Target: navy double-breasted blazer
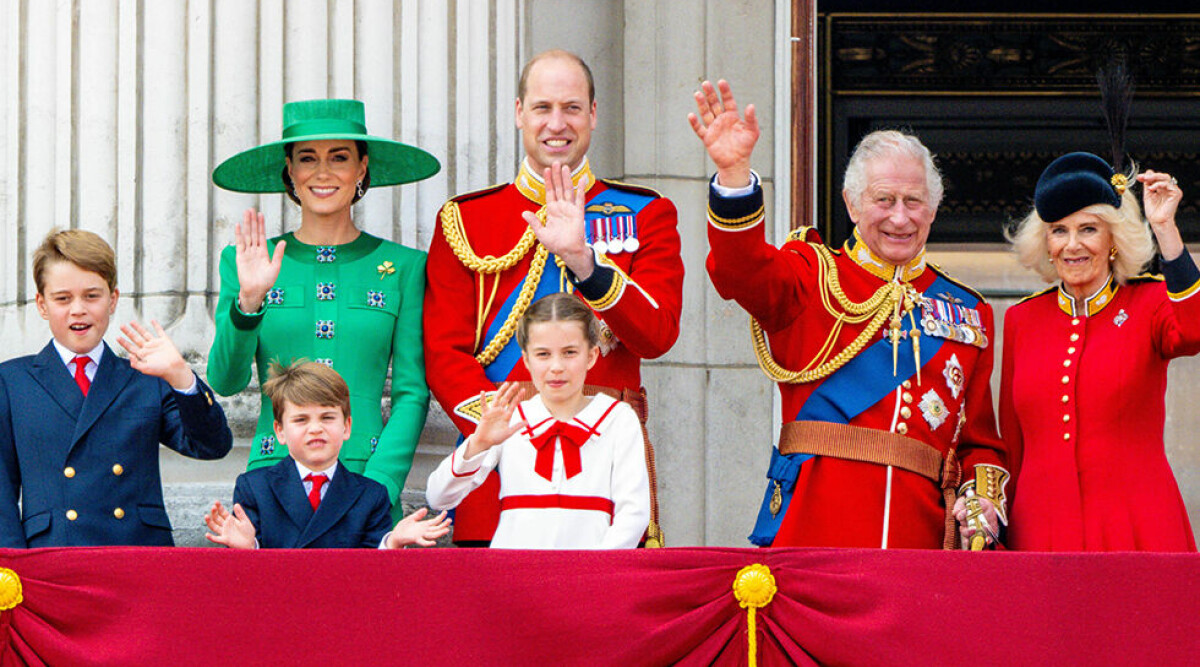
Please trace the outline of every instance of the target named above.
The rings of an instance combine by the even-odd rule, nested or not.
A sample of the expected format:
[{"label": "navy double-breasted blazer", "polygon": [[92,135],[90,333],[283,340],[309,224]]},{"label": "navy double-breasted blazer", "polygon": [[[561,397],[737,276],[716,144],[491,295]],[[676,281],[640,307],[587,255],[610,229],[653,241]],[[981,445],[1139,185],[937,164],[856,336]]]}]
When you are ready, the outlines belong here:
[{"label": "navy double-breasted blazer", "polygon": [[390,515],[391,505],[387,490],[383,485],[339,465],[317,510],[313,510],[306,494],[295,461],[289,456],[272,466],[247,471],[239,476],[235,484],[234,503],[240,504],[257,530],[257,537],[260,548],[376,548],[392,526]]},{"label": "navy double-breasted blazer", "polygon": [[0,546],[13,548],[59,546],[129,545],[173,546],[170,523],[164,505],[159,463],[160,443],[186,456],[202,459],[218,459],[229,452],[233,440],[222,410],[207,385],[198,380],[198,393],[189,396],[175,391],[164,380],[135,371],[127,360],[119,357],[106,345],[86,399],[51,342],[36,355],[17,358],[0,364]]}]

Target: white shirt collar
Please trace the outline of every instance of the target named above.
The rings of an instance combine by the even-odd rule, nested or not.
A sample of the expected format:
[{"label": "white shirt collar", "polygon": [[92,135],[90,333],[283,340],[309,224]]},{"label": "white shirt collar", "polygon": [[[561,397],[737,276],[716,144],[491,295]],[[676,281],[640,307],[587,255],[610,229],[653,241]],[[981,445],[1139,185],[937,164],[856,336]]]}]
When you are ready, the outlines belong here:
[{"label": "white shirt collar", "polygon": [[[73,361],[77,356],[81,356],[64,346],[56,339],[51,340],[62,361],[73,374],[74,368]],[[92,362],[98,367],[103,354],[105,346],[103,341],[84,355],[90,358]]]},{"label": "white shirt collar", "polygon": [[301,480],[304,480],[305,477],[310,474],[323,474],[328,478],[328,482],[332,480],[338,467],[338,462],[335,460],[331,466],[324,470],[318,471],[309,469],[297,461],[293,459],[298,471]]}]

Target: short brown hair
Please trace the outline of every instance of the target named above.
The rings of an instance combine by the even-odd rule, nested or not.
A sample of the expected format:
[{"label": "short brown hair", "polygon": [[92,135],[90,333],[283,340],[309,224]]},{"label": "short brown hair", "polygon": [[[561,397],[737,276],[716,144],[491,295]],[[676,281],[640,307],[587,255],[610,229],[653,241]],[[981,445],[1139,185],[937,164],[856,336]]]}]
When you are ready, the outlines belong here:
[{"label": "short brown hair", "polygon": [[521,73],[518,86],[518,99],[524,102],[527,91],[528,78],[533,65],[544,59],[557,58],[573,61],[583,70],[588,86],[588,103],[595,101],[595,86],[592,72],[584,60],[579,56],[569,51],[558,49],[552,49],[538,54],[531,58],[524,66]]},{"label": "short brown hair", "polygon": [[46,273],[50,264],[56,262],[69,262],[84,270],[98,274],[106,281],[110,290],[116,290],[116,267],[115,254],[111,246],[98,235],[92,232],[78,229],[68,230],[55,229],[48,234],[33,255],[33,268],[35,283],[38,293],[42,293],[45,287]]},{"label": "short brown hair", "polygon": [[350,399],[348,387],[344,379],[335,370],[321,363],[300,360],[286,367],[277,361],[271,361],[269,369],[269,379],[261,386],[264,393],[272,403],[274,422],[282,423],[285,403],[290,403],[295,406],[341,407],[345,419],[350,417]]},{"label": "short brown hair", "polygon": [[578,298],[571,294],[560,292],[545,296],[534,302],[526,311],[521,319],[516,333],[519,346],[523,351],[528,343],[529,329],[532,324],[547,322],[578,322],[583,328],[584,334],[590,348],[598,345],[600,336],[599,322],[590,307]]}]

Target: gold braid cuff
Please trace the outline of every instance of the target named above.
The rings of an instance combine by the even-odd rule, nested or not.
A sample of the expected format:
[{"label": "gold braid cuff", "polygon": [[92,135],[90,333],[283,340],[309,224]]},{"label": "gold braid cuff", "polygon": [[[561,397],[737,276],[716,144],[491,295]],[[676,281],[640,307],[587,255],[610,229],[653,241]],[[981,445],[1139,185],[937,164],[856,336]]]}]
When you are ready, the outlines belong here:
[{"label": "gold braid cuff", "polygon": [[[852,302],[841,288],[837,269],[832,253],[821,243],[810,243],[818,258],[818,271],[817,286],[823,307],[836,321],[821,349],[803,370],[795,371],[784,368],[774,359],[760,324],[752,316],[750,324],[753,346],[760,369],[773,381],[794,384],[812,382],[827,377],[845,365],[867,346],[897,309],[905,306],[905,297],[912,288],[905,283],[891,282],[883,285],[865,302]],[[844,324],[858,324],[869,320],[867,326],[849,345],[831,358],[833,346]],[[835,309],[831,296],[841,310]]]},{"label": "gold braid cuff", "polygon": [[708,218],[711,224],[721,229],[730,230],[739,230],[748,228],[760,222],[765,216],[765,207],[761,206],[755,211],[749,215],[738,218],[724,218],[717,215],[710,206],[708,209]]},{"label": "gold braid cuff", "polygon": [[976,464],[975,469],[975,477],[965,483],[959,488],[958,495],[962,497],[968,489],[974,489],[974,494],[988,499],[993,505],[1001,522],[1006,526],[1008,522],[1006,507],[1007,503],[1005,488],[1010,476],[1006,470],[998,466],[987,464]]}]

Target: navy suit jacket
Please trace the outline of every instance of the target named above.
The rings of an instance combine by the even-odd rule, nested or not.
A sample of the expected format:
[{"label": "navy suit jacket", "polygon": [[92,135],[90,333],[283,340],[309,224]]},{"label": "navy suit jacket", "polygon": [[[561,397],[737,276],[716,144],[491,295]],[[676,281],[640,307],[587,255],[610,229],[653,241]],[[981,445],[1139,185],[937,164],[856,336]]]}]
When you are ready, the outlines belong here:
[{"label": "navy suit jacket", "polygon": [[380,483],[348,470],[344,465],[339,465],[317,510],[313,511],[294,461],[291,457],[286,457],[275,465],[247,471],[237,478],[234,491],[234,503],[240,504],[257,530],[257,537],[260,548],[376,548],[392,526],[390,515],[391,505],[386,488]]},{"label": "navy suit jacket", "polygon": [[218,459],[229,452],[233,440],[222,410],[207,385],[198,380],[198,393],[189,396],[176,392],[164,380],[134,371],[127,360],[119,357],[106,345],[86,399],[51,342],[36,355],[17,358],[0,364],[0,546],[12,548],[60,546],[127,545],[173,546],[171,527],[163,502],[158,450],[160,443],[186,456],[203,459]]}]

